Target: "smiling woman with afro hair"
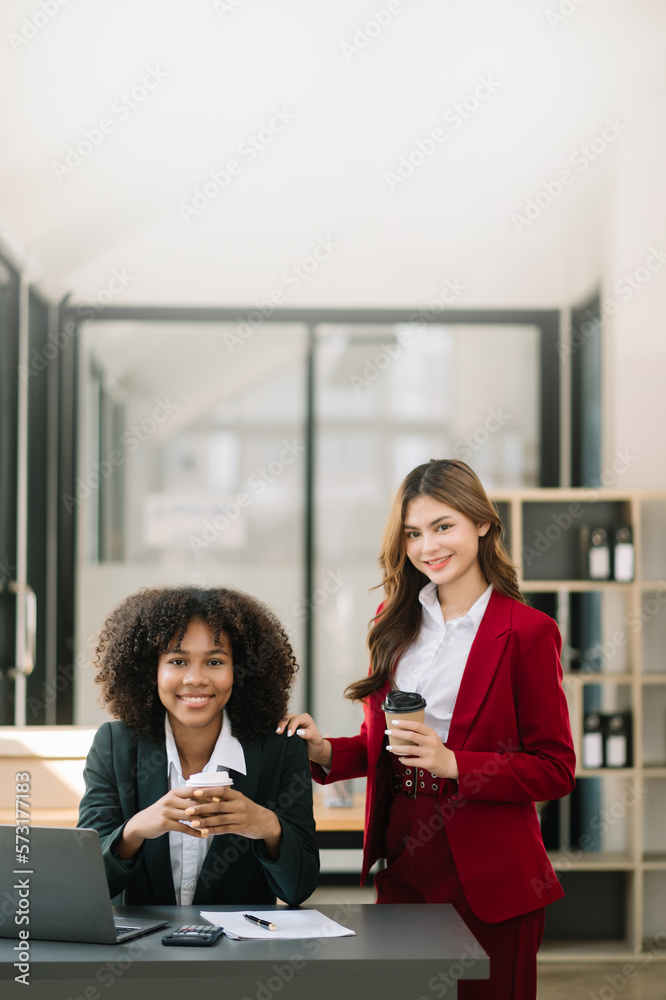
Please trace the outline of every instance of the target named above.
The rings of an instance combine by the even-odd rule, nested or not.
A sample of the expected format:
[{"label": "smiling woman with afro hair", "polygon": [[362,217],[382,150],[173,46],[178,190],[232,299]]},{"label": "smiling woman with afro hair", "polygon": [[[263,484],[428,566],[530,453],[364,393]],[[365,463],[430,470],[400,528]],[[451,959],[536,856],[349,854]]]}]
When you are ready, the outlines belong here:
[{"label": "smiling woman with afro hair", "polygon": [[[101,629],[96,651],[101,700],[118,721],[104,723],[96,733],[85,767],[86,790],[80,806],[79,825],[99,832],[111,898],[122,894],[124,904],[272,903],[278,898],[297,906],[315,890],[319,866],[312,809],[312,791],[306,747],[275,731],[286,710],[297,664],[285,630],[268,607],[247,594],[227,588],[186,586],[144,589],[124,600],[109,616]],[[219,782],[210,786],[210,775],[219,772]]]},{"label": "smiling woman with afro hair", "polygon": [[216,644],[222,632],[226,633],[231,643],[233,658],[233,690],[226,707],[233,735],[246,740],[275,729],[286,707],[297,666],[287,635],[274,614],[260,602],[247,594],[224,588],[207,589],[189,587],[144,589],[129,597],[109,616],[102,629],[96,651],[100,669],[95,679],[102,687],[102,699],[114,716],[122,720],[136,732],[155,742],[163,741],[165,707],[159,700],[157,686],[158,658],[175,637],[180,643],[190,621],[204,621],[214,633]]}]

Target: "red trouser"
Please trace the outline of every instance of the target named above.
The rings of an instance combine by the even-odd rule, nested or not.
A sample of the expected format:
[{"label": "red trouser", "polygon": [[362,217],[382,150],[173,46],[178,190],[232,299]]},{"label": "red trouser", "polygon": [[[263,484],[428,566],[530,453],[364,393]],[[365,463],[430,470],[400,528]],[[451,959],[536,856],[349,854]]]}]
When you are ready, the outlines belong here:
[{"label": "red trouser", "polygon": [[[420,795],[415,799],[398,794],[392,801],[387,837],[387,868],[374,875],[379,903],[451,903],[490,958],[490,980],[461,980],[458,984],[458,996],[463,1000],[536,1000],[536,955],[543,933],[545,918],[544,908],[498,923],[487,923],[480,920],[472,913],[460,885],[445,830],[433,831],[433,838],[425,843],[415,832],[420,820],[427,824],[438,801],[434,795]],[[460,975],[468,963],[460,962]],[[405,846],[411,836],[411,846]]]}]

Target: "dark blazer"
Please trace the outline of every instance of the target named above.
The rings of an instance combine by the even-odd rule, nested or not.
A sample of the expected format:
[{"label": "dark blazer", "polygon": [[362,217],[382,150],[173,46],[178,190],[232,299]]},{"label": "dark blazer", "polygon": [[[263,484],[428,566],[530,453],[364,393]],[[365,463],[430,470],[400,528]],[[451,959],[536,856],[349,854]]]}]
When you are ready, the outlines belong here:
[{"label": "dark blazer", "polygon": [[[446,746],[455,752],[460,779],[441,782],[438,807],[467,902],[480,920],[493,923],[533,911],[564,895],[544,848],[534,802],[562,797],[574,788],[575,759],[560,662],[561,637],[555,622],[545,614],[493,591],[469,654],[455,705]],[[367,775],[363,881],[375,860],[386,856],[385,834],[390,810],[390,754],[384,750],[386,722],[381,706],[389,684],[366,700],[364,722],[358,737],[331,739],[333,752],[331,774],[312,764],[313,777],[323,783]],[[426,829],[420,839],[425,845],[434,835]],[[407,849],[420,849],[419,835]]]},{"label": "dark blazer", "polygon": [[[313,893],[318,879],[319,859],[312,808],[312,790],[306,747],[302,740],[289,740],[284,735],[268,734],[243,745],[248,775],[230,770],[234,788],[258,804],[274,810],[283,826],[279,859],[271,861],[262,842],[234,834],[216,835],[205,858],[192,904],[241,904],[274,903],[276,896],[290,905],[298,905]],[[78,826],[95,829],[99,832],[111,898],[124,892],[123,904],[176,904],[171,868],[168,835],[145,841],[135,858],[121,860],[115,848],[127,820],[168,793],[167,759],[164,742],[157,744],[135,734],[124,722],[104,722],[95,735],[84,769],[86,788],[80,807]]]}]

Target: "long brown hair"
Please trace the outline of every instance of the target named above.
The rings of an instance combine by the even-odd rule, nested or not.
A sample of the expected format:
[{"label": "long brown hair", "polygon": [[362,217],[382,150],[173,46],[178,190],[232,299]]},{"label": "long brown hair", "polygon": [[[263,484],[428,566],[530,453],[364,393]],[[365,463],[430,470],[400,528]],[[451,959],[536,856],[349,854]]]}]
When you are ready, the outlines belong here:
[{"label": "long brown hair", "polygon": [[368,638],[372,672],[366,677],[349,685],[344,695],[353,700],[362,699],[383,686],[391,678],[399,657],[417,636],[421,622],[421,605],[418,599],[419,592],[430,580],[407,559],[403,526],[407,505],[418,497],[425,496],[445,504],[463,514],[479,526],[488,522],[490,526],[485,535],[479,537],[478,561],[483,576],[499,593],[525,603],[518,587],[516,572],[501,539],[503,527],[499,516],[475,473],[461,460],[432,460],[411,471],[400,486],[389,514],[378,562],[382,570],[385,599],[381,612],[371,621]]}]

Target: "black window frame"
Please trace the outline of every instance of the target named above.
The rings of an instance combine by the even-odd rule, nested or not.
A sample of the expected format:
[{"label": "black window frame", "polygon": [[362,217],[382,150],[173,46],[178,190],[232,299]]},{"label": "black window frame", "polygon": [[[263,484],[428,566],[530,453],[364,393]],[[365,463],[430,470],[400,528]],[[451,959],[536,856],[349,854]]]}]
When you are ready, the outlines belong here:
[{"label": "black window frame", "polygon": [[[535,327],[539,330],[539,410],[540,452],[539,487],[556,487],[560,485],[561,428],[560,357],[559,346],[561,315],[560,310],[516,309],[448,309],[438,312],[427,312],[422,309],[313,309],[286,308],[274,310],[269,319],[271,324],[297,323],[307,327],[305,456],[304,497],[304,546],[303,559],[304,607],[309,608],[308,595],[313,592],[316,561],[315,491],[316,331],[320,324],[388,325],[417,323],[457,325],[503,325]],[[108,306],[85,322],[237,323],[250,322],[251,307],[156,307]],[[306,712],[312,710],[314,679],[314,616],[309,612],[304,619],[303,693]],[[69,304],[63,311],[64,322],[78,326],[84,308]],[[74,608],[74,579],[61,581]]]}]

